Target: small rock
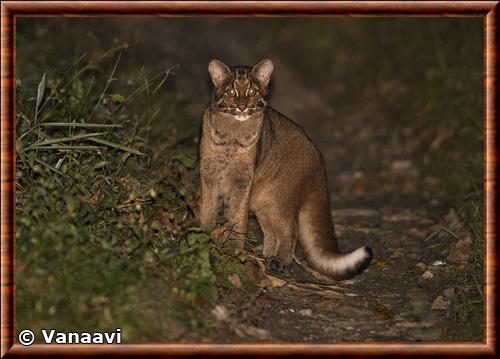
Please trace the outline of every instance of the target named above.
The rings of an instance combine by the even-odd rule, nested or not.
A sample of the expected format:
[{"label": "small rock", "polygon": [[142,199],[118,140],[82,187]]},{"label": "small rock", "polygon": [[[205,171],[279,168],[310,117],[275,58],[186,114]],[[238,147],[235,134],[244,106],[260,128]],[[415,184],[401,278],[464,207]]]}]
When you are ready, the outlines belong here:
[{"label": "small rock", "polygon": [[468,263],[471,259],[472,245],[472,241],[468,235],[467,237],[455,243],[455,245],[451,248],[450,253],[447,258],[448,262],[455,264]]},{"label": "small rock", "polygon": [[431,265],[434,266],[442,266],[446,264],[447,263],[441,260],[436,260],[432,262]]},{"label": "small rock", "polygon": [[456,288],[454,287],[448,287],[443,291],[443,295],[449,299],[451,300],[455,298],[456,296]]},{"label": "small rock", "polygon": [[217,321],[222,321],[226,320],[229,316],[229,314],[225,306],[223,305],[216,305],[212,310],[211,312],[214,317],[215,317]]},{"label": "small rock", "polygon": [[433,273],[430,271],[428,270],[424,272],[422,276],[425,279],[430,279],[434,277]]},{"label": "small rock", "polygon": [[237,288],[241,288],[242,286],[241,280],[238,274],[234,273],[232,273],[228,275],[228,280],[233,286]]},{"label": "small rock", "polygon": [[302,315],[308,317],[312,317],[313,314],[312,309],[302,309],[298,312]]},{"label": "small rock", "polygon": [[432,304],[431,310],[446,310],[449,308],[450,304],[450,299],[441,295],[437,297]]},{"label": "small rock", "polygon": [[418,269],[423,270],[427,269],[426,268],[426,265],[424,263],[420,262],[415,265]]},{"label": "small rock", "polygon": [[395,160],[391,165],[391,171],[402,171],[410,169],[412,167],[412,163],[410,161],[406,160]]},{"label": "small rock", "polygon": [[237,335],[242,338],[245,338],[249,336],[264,340],[268,340],[272,338],[269,331],[265,329],[250,325],[240,324],[234,328]]}]

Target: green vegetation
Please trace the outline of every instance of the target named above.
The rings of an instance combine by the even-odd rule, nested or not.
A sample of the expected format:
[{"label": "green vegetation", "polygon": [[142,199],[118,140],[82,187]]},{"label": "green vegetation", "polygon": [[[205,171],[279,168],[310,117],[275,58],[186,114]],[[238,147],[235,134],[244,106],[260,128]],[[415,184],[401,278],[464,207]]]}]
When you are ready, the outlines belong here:
[{"label": "green vegetation", "polygon": [[[121,327],[125,342],[175,339],[182,336],[182,328],[187,327],[202,331],[211,327],[206,317],[224,289],[231,287],[226,275],[236,272],[246,285],[242,263],[245,258],[213,240],[196,226],[192,209],[196,188],[196,145],[182,142],[196,134],[197,128],[180,131],[178,113],[154,107],[154,98],[163,92],[162,104],[167,108],[176,106],[176,97],[167,90],[172,68],[147,78],[144,74],[133,83],[119,80],[121,53],[126,50],[126,45],[119,45],[97,58],[84,55],[58,76],[53,72],[41,75],[37,87],[24,86],[21,78],[17,80],[17,140],[16,144],[17,190],[16,243],[17,329],[55,328],[62,330],[110,331]],[[160,133],[162,144],[156,143],[155,133]],[[155,142],[155,152],[150,144]]]}]

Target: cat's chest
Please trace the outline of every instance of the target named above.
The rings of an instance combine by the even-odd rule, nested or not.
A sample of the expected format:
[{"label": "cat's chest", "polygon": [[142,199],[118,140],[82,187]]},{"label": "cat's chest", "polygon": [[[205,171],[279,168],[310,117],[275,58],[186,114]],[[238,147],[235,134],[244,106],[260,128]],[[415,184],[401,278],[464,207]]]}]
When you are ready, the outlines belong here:
[{"label": "cat's chest", "polygon": [[240,117],[224,113],[211,113],[207,111],[204,117],[204,136],[207,136],[207,141],[211,143],[215,146],[220,146],[227,147],[222,150],[237,153],[241,153],[255,145],[258,141],[261,131],[263,119],[263,115],[259,113],[249,116],[243,121],[237,120]]},{"label": "cat's chest", "polygon": [[217,181],[221,185],[226,182],[240,182],[245,178],[245,183],[252,178],[255,170],[255,163],[257,152],[257,145],[261,131],[262,120],[258,118],[250,119],[244,123],[239,123],[235,120],[228,117],[215,117],[205,117],[203,127],[202,143],[200,147],[201,163],[201,169],[204,176],[208,179]]},{"label": "cat's chest", "polygon": [[257,151],[255,146],[251,148],[242,148],[236,145],[215,145],[203,153],[202,154],[202,167],[208,170],[210,176],[219,178],[226,177],[230,174],[246,173],[254,171],[255,160]]},{"label": "cat's chest", "polygon": [[246,188],[250,186],[255,172],[255,163],[257,151],[256,146],[248,147],[243,148],[237,145],[214,145],[213,143],[209,146],[205,147],[201,154],[201,172],[202,176],[206,182],[218,187],[220,191],[224,192],[229,188],[233,188],[235,185],[242,188]]}]

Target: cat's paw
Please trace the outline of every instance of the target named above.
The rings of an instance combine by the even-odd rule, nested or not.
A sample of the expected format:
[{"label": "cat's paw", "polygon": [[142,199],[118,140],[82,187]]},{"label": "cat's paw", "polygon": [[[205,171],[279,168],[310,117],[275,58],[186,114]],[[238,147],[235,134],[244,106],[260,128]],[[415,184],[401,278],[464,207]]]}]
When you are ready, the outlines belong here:
[{"label": "cat's paw", "polygon": [[292,263],[288,263],[288,264],[276,257],[271,257],[266,259],[266,272],[285,274],[287,274],[290,272],[291,266]]}]

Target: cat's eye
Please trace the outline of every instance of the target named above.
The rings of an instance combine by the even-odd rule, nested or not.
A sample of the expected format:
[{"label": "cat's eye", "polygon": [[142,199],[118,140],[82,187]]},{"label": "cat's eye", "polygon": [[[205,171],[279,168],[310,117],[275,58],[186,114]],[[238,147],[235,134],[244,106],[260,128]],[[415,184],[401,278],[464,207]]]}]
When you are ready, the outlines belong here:
[{"label": "cat's eye", "polygon": [[235,96],[236,92],[234,89],[230,89],[225,92],[230,96]]},{"label": "cat's eye", "polygon": [[252,88],[248,90],[247,94],[250,96],[254,96],[256,94],[256,90]]}]

